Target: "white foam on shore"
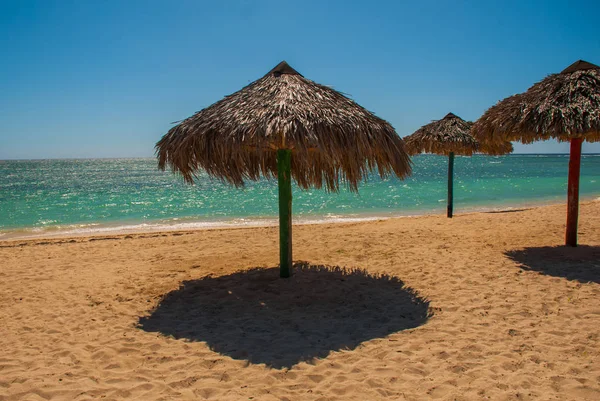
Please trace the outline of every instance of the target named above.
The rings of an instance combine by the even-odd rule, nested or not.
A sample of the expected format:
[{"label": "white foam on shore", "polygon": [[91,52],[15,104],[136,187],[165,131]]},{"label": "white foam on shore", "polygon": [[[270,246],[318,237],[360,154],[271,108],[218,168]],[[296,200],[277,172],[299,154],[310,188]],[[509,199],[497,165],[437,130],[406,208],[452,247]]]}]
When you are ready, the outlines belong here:
[{"label": "white foam on shore", "polygon": [[[119,223],[109,224],[94,223],[59,226],[50,226],[9,230],[0,232],[0,241],[7,240],[52,238],[96,236],[143,233],[221,229],[243,228],[252,227],[270,227],[278,225],[278,218],[240,218],[228,220],[217,220],[209,221],[195,220],[188,218],[175,218],[167,221]],[[383,212],[368,214],[338,215],[330,214],[323,216],[301,216],[293,219],[293,225],[355,223],[382,220],[393,218],[406,218],[427,215],[434,215],[445,214],[445,206],[434,210],[391,211],[387,213]],[[458,211],[455,203],[455,214],[516,211],[523,209],[560,204],[565,201],[547,201],[538,203],[530,202],[492,207],[488,206],[461,207]],[[582,197],[581,201],[600,201],[600,197],[592,197],[586,199]]]},{"label": "white foam on shore", "polygon": [[[0,240],[29,239],[90,236],[124,234],[172,231],[183,231],[236,228],[278,226],[278,219],[237,219],[226,221],[197,221],[179,222],[175,220],[171,222],[160,222],[132,224],[104,225],[97,224],[49,227],[15,230],[0,232]],[[389,218],[394,216],[366,216],[356,217],[328,216],[320,219],[314,218],[293,220],[295,225],[314,224],[347,223],[379,220]]]}]

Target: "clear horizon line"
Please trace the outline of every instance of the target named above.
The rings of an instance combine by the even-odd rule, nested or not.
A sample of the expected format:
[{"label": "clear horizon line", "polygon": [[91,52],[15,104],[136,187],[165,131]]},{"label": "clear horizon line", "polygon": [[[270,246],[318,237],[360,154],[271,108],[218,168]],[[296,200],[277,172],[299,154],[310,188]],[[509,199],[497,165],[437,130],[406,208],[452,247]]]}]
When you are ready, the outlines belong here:
[{"label": "clear horizon line", "polygon": [[[122,159],[150,159],[157,158],[154,156],[107,156],[105,157],[72,157],[28,158],[18,158],[0,159],[0,161],[31,161],[54,160],[99,160]],[[553,152],[519,153],[516,152],[503,155],[472,154],[474,156],[487,156],[494,157],[519,155],[569,155],[569,152],[563,152],[559,153]],[[600,155],[600,152],[582,152],[582,155]],[[427,153],[422,153],[418,155],[431,155],[444,156],[440,155]]]}]

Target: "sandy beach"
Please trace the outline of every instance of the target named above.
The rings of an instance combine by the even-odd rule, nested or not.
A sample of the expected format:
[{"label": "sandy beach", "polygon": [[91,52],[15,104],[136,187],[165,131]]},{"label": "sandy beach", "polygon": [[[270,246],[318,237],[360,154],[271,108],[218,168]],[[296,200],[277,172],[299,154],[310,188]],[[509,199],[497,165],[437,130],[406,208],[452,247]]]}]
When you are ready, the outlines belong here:
[{"label": "sandy beach", "polygon": [[295,276],[286,280],[278,279],[278,227],[128,234],[110,236],[0,241],[0,400],[531,400],[600,400],[600,200],[581,204],[578,248],[564,248],[565,204],[504,212],[460,214],[451,219],[438,215],[344,224],[305,225],[294,227]]}]

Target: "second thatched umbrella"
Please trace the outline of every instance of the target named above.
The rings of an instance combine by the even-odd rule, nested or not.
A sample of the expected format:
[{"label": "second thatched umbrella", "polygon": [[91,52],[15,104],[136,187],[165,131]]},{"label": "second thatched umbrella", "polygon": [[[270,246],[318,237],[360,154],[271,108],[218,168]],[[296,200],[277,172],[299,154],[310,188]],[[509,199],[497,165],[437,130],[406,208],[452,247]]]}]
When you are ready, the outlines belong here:
[{"label": "second thatched umbrella", "polygon": [[213,176],[237,186],[243,186],[245,180],[257,180],[261,177],[278,177],[280,224],[280,276],[287,277],[291,276],[292,256],[291,227],[292,177],[302,189],[313,187],[337,191],[341,180],[356,192],[359,181],[364,180],[369,172],[375,170],[383,177],[393,174],[402,179],[411,173],[411,163],[401,139],[390,124],[371,113],[337,91],[306,79],[283,61],[263,77],[197,113],[171,129],[156,145],[160,168],[171,167],[173,171],[181,173],[186,181],[192,183],[200,168]]},{"label": "second thatched umbrella", "polygon": [[570,246],[577,246],[577,235],[581,149],[583,140],[591,142],[600,141],[600,67],[584,61],[579,60],[558,74],[550,75],[530,88],[524,93],[508,97],[486,111],[473,127],[472,132],[478,140],[493,143],[501,143],[505,141],[519,141],[526,143],[553,138],[563,142],[570,141],[570,150],[567,209],[567,223],[565,243]]},{"label": "second thatched umbrella", "polygon": [[443,119],[434,121],[422,127],[409,136],[404,138],[408,152],[412,155],[423,153],[431,153],[443,155],[447,155],[449,159],[448,172],[448,192],[447,217],[451,218],[453,214],[453,180],[454,158],[455,154],[460,155],[472,155],[478,148],[478,142],[470,135],[470,130],[472,123],[465,121],[452,113],[448,113]]}]

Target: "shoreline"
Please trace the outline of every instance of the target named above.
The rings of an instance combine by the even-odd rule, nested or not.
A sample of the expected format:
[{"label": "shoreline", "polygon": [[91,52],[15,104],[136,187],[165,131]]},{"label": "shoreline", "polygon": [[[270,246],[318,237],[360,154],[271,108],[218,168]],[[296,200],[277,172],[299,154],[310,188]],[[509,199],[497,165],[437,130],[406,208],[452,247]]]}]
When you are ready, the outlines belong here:
[{"label": "shoreline", "polygon": [[[136,235],[170,233],[184,233],[204,231],[218,231],[260,228],[272,228],[278,226],[277,218],[259,218],[255,219],[240,218],[227,221],[203,221],[199,220],[173,224],[163,223],[144,223],[125,225],[121,222],[112,225],[90,224],[94,227],[74,228],[52,232],[29,233],[21,234],[24,230],[13,230],[19,234],[0,238],[0,244],[21,241],[56,240],[106,237],[115,238],[130,235]],[[365,223],[389,220],[436,216],[445,216],[445,208],[438,211],[427,211],[405,214],[393,214],[385,215],[379,214],[367,215],[336,216],[320,218],[304,218],[294,219],[293,226],[321,225],[319,226]],[[476,207],[460,211],[453,217],[471,215],[475,214],[513,212],[563,205],[567,207],[565,201],[536,203],[530,202],[507,205],[503,207]],[[580,206],[600,202],[600,197],[594,195],[580,199]]]},{"label": "shoreline", "polygon": [[[0,206],[0,241],[54,237],[113,235],[121,233],[151,232],[273,226],[278,224],[277,196],[272,185],[250,184],[245,191],[233,190],[228,186],[201,180],[198,188],[176,184],[168,175],[156,174],[149,162],[130,162],[92,163],[83,168],[76,163],[45,163],[38,176],[25,174],[23,168],[9,167],[0,186],[7,189],[8,199]],[[431,155],[422,155],[420,175],[403,182],[372,179],[357,195],[344,191],[338,195],[298,191],[294,193],[293,221],[295,225],[358,222],[412,216],[446,214],[445,165]],[[463,178],[456,183],[462,192],[455,200],[455,212],[460,214],[484,211],[498,211],[566,203],[566,183],[561,161],[554,155],[532,154],[528,163],[524,155],[510,155],[518,158],[511,163],[499,161],[506,156],[465,161]],[[581,185],[580,200],[600,199],[599,154],[589,158],[588,179]],[[111,172],[108,182],[96,174],[106,169]],[[57,178],[66,171],[70,171],[66,184]],[[130,169],[136,171],[134,175],[123,173]],[[106,190],[116,184],[115,190]],[[98,185],[86,184],[91,180]],[[39,171],[34,168],[26,171]]]}]

